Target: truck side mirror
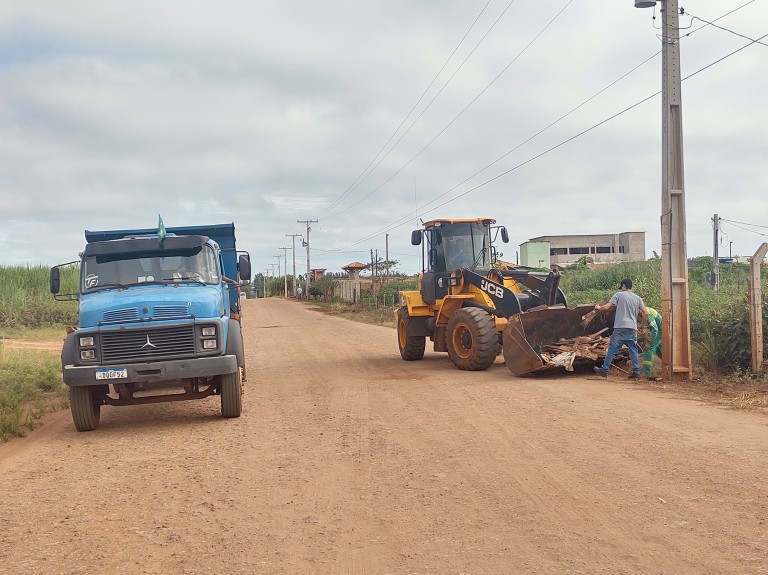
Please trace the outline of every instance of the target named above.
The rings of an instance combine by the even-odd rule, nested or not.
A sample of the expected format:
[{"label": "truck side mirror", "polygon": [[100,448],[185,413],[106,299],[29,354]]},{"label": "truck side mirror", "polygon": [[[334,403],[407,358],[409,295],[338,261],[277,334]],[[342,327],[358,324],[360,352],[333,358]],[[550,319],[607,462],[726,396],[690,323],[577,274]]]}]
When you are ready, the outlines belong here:
[{"label": "truck side mirror", "polygon": [[49,281],[50,291],[53,294],[58,294],[60,290],[60,271],[59,267],[53,267],[50,271]]},{"label": "truck side mirror", "polygon": [[501,229],[501,238],[503,243],[509,243],[509,238],[507,228],[502,226]]},{"label": "truck side mirror", "polygon": [[422,235],[421,230],[413,230],[411,236],[411,244],[414,245],[420,245],[422,240]]},{"label": "truck side mirror", "polygon": [[238,261],[238,267],[239,271],[240,281],[250,281],[251,277],[251,265],[249,257],[246,255],[240,255]]}]

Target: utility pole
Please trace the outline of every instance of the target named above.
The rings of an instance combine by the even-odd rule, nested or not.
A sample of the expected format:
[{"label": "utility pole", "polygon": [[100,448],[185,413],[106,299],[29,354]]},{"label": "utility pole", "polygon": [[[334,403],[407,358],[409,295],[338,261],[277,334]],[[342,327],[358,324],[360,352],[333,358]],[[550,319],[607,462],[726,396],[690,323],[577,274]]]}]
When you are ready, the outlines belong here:
[{"label": "utility pole", "polygon": [[387,282],[389,281],[390,269],[389,261],[389,257],[388,240],[389,236],[388,232],[385,236],[385,250],[386,272],[386,278]]},{"label": "utility pole", "polygon": [[[686,231],[683,155],[682,108],[679,35],[678,0],[659,0],[661,5],[662,23],[662,196],[661,231],[662,252],[661,257],[662,346],[662,378],[671,382],[676,374],[682,374],[685,379],[691,380],[692,373]],[[655,7],[656,0],[634,0],[635,7],[642,8]]]},{"label": "utility pole", "polygon": [[310,224],[319,222],[317,220],[297,220],[297,223],[302,223],[306,224],[306,256],[307,262],[306,287],[306,296],[309,297],[309,289],[311,284],[310,267],[310,233],[311,229]]},{"label": "utility pole", "polygon": [[267,296],[267,278],[269,270],[265,270],[265,273],[263,277],[264,282],[264,298],[268,297]]},{"label": "utility pole", "polygon": [[274,277],[274,268],[276,264],[272,263],[269,263],[271,264],[267,264],[271,267],[272,276],[270,277]]},{"label": "utility pole", "polygon": [[296,262],[295,239],[297,237],[302,237],[302,234],[284,234],[288,237],[292,237],[292,249],[293,271],[293,294],[296,298],[296,291],[298,283],[296,273]]},{"label": "utility pole", "polygon": [[285,296],[287,299],[288,295],[287,272],[287,250],[292,249],[289,247],[282,247],[278,249],[280,249],[284,251],[283,257],[285,262],[285,266],[284,283]]},{"label": "utility pole", "polygon": [[282,276],[281,269],[280,260],[281,256],[280,254],[276,255],[273,255],[273,257],[277,258],[278,262],[277,264],[278,270],[278,274],[277,276],[278,278]]},{"label": "utility pole", "polygon": [[716,213],[712,218],[713,226],[713,232],[714,236],[713,241],[713,274],[712,283],[714,291],[718,291],[720,286],[719,252],[718,244],[719,242],[719,223],[720,219]]}]

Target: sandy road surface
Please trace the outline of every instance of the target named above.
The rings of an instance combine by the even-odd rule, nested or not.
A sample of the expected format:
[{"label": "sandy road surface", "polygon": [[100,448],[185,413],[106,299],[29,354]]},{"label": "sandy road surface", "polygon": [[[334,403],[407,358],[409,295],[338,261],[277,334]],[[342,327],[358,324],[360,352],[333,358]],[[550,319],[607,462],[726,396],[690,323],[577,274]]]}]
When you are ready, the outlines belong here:
[{"label": "sandy road surface", "polygon": [[0,573],[304,574],[319,573],[362,574],[768,574],[768,417],[686,401],[587,375],[515,379],[500,362],[484,373],[466,373],[453,369],[447,356],[429,352],[421,362],[402,362],[397,351],[394,330],[328,317],[293,301],[247,300],[244,319],[249,375],[242,418],[225,421],[218,416],[218,399],[128,408],[103,408],[101,428],[92,433],[76,433],[67,412],[56,414],[29,437],[0,446]]}]

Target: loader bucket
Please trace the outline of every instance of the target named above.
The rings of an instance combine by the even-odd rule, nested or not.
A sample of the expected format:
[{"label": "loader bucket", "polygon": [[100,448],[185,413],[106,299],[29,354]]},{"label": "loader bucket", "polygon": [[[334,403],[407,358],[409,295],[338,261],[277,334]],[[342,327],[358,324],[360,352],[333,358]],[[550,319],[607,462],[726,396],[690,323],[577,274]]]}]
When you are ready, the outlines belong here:
[{"label": "loader bucket", "polygon": [[594,350],[603,336],[607,335],[608,326],[612,325],[612,314],[587,315],[594,310],[594,305],[588,304],[569,309],[563,306],[541,306],[512,316],[503,332],[503,352],[506,365],[515,376],[522,376],[538,372],[564,368],[572,372],[574,364],[594,362],[598,357]]}]

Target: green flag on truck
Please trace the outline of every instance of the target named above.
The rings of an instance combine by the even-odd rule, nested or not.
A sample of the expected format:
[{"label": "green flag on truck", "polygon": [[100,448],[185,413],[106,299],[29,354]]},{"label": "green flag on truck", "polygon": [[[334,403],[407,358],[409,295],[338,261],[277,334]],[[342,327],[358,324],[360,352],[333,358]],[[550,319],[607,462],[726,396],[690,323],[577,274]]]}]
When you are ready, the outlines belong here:
[{"label": "green flag on truck", "polygon": [[163,245],[162,244],[164,237],[165,239],[166,234],[166,230],[161,216],[159,214],[158,217],[158,236],[159,244]]}]

